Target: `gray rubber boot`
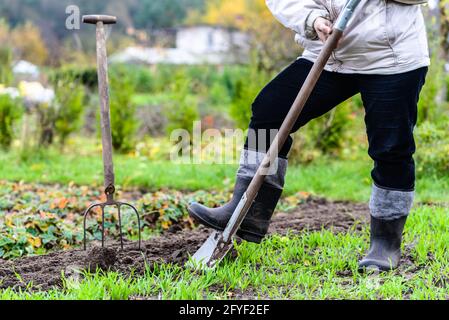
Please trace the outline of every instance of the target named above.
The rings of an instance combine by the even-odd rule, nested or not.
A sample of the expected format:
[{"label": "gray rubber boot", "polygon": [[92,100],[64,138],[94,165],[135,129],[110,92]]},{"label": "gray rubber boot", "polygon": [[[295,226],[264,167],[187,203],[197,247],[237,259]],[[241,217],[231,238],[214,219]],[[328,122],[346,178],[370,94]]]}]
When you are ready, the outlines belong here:
[{"label": "gray rubber boot", "polygon": [[[274,211],[283,191],[284,180],[287,164],[287,160],[283,159],[278,159],[275,172],[267,176],[253,204],[241,225],[237,235],[241,238],[249,242],[260,243],[268,231],[269,225]],[[219,231],[224,230],[234,211],[248,187],[260,163],[263,159],[264,154],[253,151],[244,150],[240,163],[240,167],[238,172],[233,194],[232,200],[220,208],[210,208],[195,202],[189,206],[188,211],[191,217],[199,223]]]},{"label": "gray rubber boot", "polygon": [[370,270],[385,271],[390,271],[395,269],[398,267],[401,256],[401,249],[402,235],[407,218],[406,216],[393,220],[384,220],[371,217],[371,235],[370,240],[371,242],[369,251],[366,257],[361,260],[359,264],[360,271]]},{"label": "gray rubber boot", "polygon": [[371,218],[371,225],[370,248],[368,253],[359,263],[359,270],[364,271],[368,269],[380,271],[388,271],[396,269],[399,264],[401,256],[401,248],[402,236],[405,224],[412,207],[414,198],[414,192],[408,192],[383,189],[374,185],[370,202]]}]

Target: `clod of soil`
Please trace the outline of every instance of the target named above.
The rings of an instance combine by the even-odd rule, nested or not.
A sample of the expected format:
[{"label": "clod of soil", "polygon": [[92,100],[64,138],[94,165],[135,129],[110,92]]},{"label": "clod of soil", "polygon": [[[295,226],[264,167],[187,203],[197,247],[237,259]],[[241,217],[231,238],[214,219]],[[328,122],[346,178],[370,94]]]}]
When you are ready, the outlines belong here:
[{"label": "clod of soil", "polygon": [[117,260],[117,254],[116,250],[110,248],[104,247],[106,248],[98,247],[93,247],[87,251],[87,253],[84,262],[85,269],[91,271],[89,272],[94,272],[98,269],[105,271],[110,270]]},{"label": "clod of soil", "polygon": [[[16,288],[23,288],[32,281],[35,289],[47,290],[55,286],[62,287],[61,272],[68,278],[83,269],[94,270],[98,267],[104,270],[118,271],[128,275],[133,269],[135,274],[142,274],[145,270],[145,263],[149,266],[160,263],[184,264],[190,256],[197,250],[210,234],[210,230],[202,227],[195,230],[173,230],[153,239],[143,242],[141,251],[136,248],[136,243],[126,242],[122,251],[118,242],[106,243],[107,250],[95,247],[87,251],[76,250],[56,252],[43,256],[27,257],[10,261],[0,261],[0,289],[11,287]],[[291,213],[279,213],[274,216],[269,233],[274,234],[298,233],[305,230],[312,231],[331,228],[336,232],[344,232],[351,228],[360,229],[362,224],[366,222],[369,216],[368,206],[364,204],[358,204],[347,202],[330,202],[319,199],[312,199],[298,206],[297,210]]]}]

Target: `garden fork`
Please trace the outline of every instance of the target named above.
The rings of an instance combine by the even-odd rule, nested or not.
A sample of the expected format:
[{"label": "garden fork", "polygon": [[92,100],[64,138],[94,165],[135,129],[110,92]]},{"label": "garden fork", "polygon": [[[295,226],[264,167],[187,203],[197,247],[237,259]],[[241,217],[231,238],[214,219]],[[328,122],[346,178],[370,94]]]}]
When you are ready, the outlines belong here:
[{"label": "garden fork", "polygon": [[102,216],[102,247],[104,247],[105,237],[105,208],[109,206],[116,207],[118,211],[119,226],[121,247],[123,250],[123,241],[121,211],[122,207],[129,207],[136,213],[138,225],[139,251],[141,248],[141,223],[139,214],[136,208],[132,205],[128,203],[120,202],[114,200],[115,188],[114,182],[115,178],[114,173],[112,151],[112,139],[110,117],[108,68],[106,44],[106,40],[105,25],[111,25],[116,23],[117,18],[112,16],[96,15],[91,15],[87,16],[83,16],[83,22],[89,24],[96,24],[96,37],[98,76],[99,90],[101,109],[101,121],[102,145],[104,172],[104,182],[106,202],[94,204],[87,209],[84,214],[84,250],[86,250],[86,220],[90,212],[96,208],[100,208]]}]

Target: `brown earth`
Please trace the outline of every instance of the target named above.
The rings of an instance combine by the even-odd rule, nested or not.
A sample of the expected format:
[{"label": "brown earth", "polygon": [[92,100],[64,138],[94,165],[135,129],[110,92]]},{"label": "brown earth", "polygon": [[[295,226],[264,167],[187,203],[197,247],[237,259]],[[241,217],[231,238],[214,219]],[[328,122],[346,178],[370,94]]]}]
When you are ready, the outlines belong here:
[{"label": "brown earth", "polygon": [[[77,250],[56,252],[41,256],[27,257],[10,261],[0,261],[0,289],[9,288],[25,288],[31,281],[34,289],[47,290],[55,286],[62,287],[61,273],[64,273],[66,277],[77,275],[79,270],[94,270],[98,267],[104,270],[118,271],[128,275],[132,269],[135,274],[142,274],[145,269],[145,262],[150,266],[161,262],[165,263],[184,264],[189,255],[194,253],[210,234],[210,230],[201,227],[193,231],[189,230],[173,230],[162,235],[142,243],[142,252],[136,248],[136,243],[126,242],[124,250],[120,250],[119,243],[113,242],[107,244],[108,250],[93,246],[89,251]],[[308,230],[312,231],[331,228],[336,232],[343,232],[351,228],[359,231],[363,223],[367,221],[369,215],[367,205],[344,202],[330,202],[319,199],[312,199],[298,206],[296,210],[290,213],[278,213],[273,219],[269,233],[286,234],[287,232],[298,233],[303,230]]]}]

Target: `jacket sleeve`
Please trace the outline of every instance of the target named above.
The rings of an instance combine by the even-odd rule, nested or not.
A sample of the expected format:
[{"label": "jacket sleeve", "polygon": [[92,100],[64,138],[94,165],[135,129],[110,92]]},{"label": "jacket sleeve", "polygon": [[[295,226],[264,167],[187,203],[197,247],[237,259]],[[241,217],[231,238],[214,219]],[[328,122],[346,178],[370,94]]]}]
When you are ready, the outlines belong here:
[{"label": "jacket sleeve", "polygon": [[266,0],[266,4],[276,19],[286,27],[293,30],[301,36],[315,41],[318,37],[313,26],[315,21],[319,17],[323,17],[329,19],[329,12],[321,0]]}]

